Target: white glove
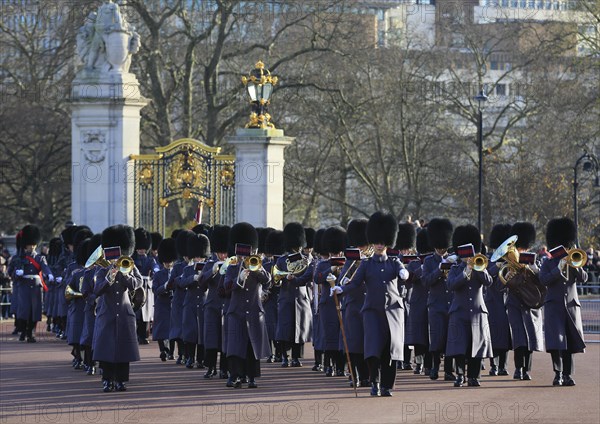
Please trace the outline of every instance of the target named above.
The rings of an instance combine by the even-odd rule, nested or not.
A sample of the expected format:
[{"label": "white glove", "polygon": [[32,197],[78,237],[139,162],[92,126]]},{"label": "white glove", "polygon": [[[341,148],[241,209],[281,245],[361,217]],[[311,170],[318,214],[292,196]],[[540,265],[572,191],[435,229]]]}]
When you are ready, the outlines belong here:
[{"label": "white glove", "polygon": [[15,275],[19,277],[24,275],[24,271],[22,269],[18,269],[15,271]]},{"label": "white glove", "polygon": [[160,271],[160,268],[159,267],[155,267],[153,270],[155,274],[156,273]]},{"label": "white glove", "polygon": [[407,280],[409,277],[409,272],[405,269],[404,268],[399,271],[399,275],[400,279],[405,280]]},{"label": "white glove", "polygon": [[216,262],[214,263],[212,270],[212,274],[217,274],[219,271],[221,264],[222,263]]},{"label": "white glove", "polygon": [[194,279],[195,282],[198,282],[200,278],[200,274],[195,274],[193,279]]},{"label": "white glove", "polygon": [[342,286],[348,284],[350,282],[350,278],[346,277],[345,277],[341,280],[341,284]]},{"label": "white glove", "polygon": [[335,282],[336,280],[336,276],[331,273],[329,273],[326,278],[326,280],[329,284],[330,283],[333,281]]},{"label": "white glove", "polygon": [[49,282],[53,282],[55,279],[53,275],[51,274],[49,274],[48,277]]},{"label": "white glove", "polygon": [[443,260],[444,263],[448,262],[451,263],[456,263],[458,259],[458,256],[456,255],[451,255],[444,259]]},{"label": "white glove", "polygon": [[567,263],[566,257],[561,259],[558,265],[558,268],[562,270],[564,269]]},{"label": "white glove", "polygon": [[333,296],[334,294],[334,293],[339,295],[339,294],[343,293],[343,288],[339,286],[335,286],[330,288],[330,296]]},{"label": "white glove", "polygon": [[59,277],[56,278],[56,282],[59,283],[61,283],[63,279],[63,278],[59,276]]}]

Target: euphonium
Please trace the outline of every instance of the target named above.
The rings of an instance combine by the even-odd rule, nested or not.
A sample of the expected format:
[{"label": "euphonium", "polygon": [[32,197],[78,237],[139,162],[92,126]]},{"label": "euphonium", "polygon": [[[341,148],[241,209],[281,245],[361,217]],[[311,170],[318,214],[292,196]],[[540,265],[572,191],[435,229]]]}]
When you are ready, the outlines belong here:
[{"label": "euphonium", "polygon": [[[64,293],[66,301],[70,301],[76,298],[82,298],[83,296],[81,292],[76,291],[72,289],[70,285],[67,285]],[[81,277],[79,287],[81,287],[83,277]]]},{"label": "euphonium", "polygon": [[473,257],[468,259],[468,265],[470,265],[473,269],[473,270],[482,272],[483,271],[487,269],[488,263],[488,259],[485,255],[481,254],[478,254]]},{"label": "euphonium", "polygon": [[109,261],[104,258],[104,254],[102,246],[98,246],[94,252],[90,256],[86,262],[85,268],[89,268],[95,265],[98,265],[102,267],[108,267],[111,265]]}]

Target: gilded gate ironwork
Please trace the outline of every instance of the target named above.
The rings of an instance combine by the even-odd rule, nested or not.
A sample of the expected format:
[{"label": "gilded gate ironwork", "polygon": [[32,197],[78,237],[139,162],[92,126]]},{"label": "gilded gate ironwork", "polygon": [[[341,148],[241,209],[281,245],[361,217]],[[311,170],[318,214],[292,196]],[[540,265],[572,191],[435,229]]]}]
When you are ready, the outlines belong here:
[{"label": "gilded gate ironwork", "polygon": [[165,234],[165,210],[172,201],[179,199],[194,199],[203,204],[203,208],[208,208],[209,225],[222,224],[233,225],[235,217],[235,157],[230,155],[220,155],[221,147],[209,147],[197,140],[186,138],[175,141],[167,146],[155,148],[155,154],[135,155],[129,156],[133,163],[135,187],[134,206],[135,227],[142,227]]}]

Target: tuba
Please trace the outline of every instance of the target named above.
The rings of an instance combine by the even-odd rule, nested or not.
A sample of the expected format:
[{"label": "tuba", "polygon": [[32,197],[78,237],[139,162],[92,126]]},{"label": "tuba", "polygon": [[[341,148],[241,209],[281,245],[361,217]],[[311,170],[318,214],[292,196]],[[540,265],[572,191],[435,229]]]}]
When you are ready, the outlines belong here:
[{"label": "tuba", "polygon": [[526,306],[532,309],[537,309],[542,306],[547,289],[539,280],[538,276],[526,265],[519,262],[519,253],[514,245],[519,236],[513,235],[506,240],[499,246],[491,257],[491,261],[495,262],[502,259],[506,262],[499,269],[498,277],[503,284]]}]

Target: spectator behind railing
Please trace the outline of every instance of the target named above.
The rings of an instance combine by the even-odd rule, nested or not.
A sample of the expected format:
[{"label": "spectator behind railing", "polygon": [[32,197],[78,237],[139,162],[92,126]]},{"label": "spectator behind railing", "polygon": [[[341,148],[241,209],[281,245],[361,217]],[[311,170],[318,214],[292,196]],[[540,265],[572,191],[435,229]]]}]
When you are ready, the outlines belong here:
[{"label": "spectator behind railing", "polygon": [[1,288],[0,292],[1,314],[2,319],[6,319],[10,318],[11,279],[7,273],[7,260],[0,254],[0,288]]}]

